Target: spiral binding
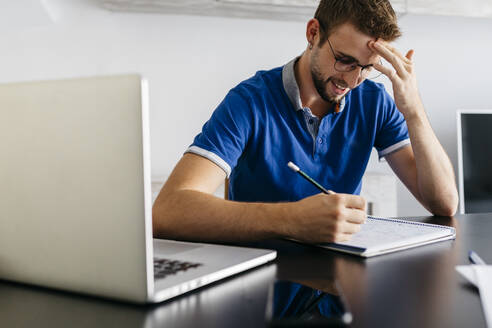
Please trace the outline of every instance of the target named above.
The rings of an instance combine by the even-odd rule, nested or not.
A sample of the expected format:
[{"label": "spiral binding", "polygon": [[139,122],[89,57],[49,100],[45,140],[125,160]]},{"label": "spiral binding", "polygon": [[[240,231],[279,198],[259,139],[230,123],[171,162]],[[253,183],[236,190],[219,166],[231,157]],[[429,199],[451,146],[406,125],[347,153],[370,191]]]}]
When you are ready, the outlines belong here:
[{"label": "spiral binding", "polygon": [[429,227],[433,227],[443,229],[447,229],[452,231],[456,230],[452,227],[450,227],[439,225],[427,223],[410,221],[406,220],[399,219],[387,218],[371,216],[368,215],[367,218],[374,219],[374,220],[387,221],[398,223],[409,224],[413,225]]}]

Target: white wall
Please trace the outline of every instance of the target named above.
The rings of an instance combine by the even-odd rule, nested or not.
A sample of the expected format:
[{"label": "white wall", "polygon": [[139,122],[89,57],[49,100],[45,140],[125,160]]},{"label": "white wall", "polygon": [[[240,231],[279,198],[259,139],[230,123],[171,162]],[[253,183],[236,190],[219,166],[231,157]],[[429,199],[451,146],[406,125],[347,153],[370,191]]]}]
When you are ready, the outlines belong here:
[{"label": "white wall", "polygon": [[[147,77],[150,83],[151,100],[152,173],[155,178],[166,176],[228,90],[260,69],[267,69],[282,65],[302,52],[306,44],[304,35],[305,23],[190,16],[112,13],[99,8],[94,0],[44,0],[53,22],[40,24],[22,23],[11,27],[3,26],[0,41],[0,82],[46,79],[119,73],[138,72]],[[426,16],[404,16],[400,22],[405,35],[397,44],[403,49],[414,48],[421,93],[436,132],[456,167],[456,155],[455,110],[459,108],[492,108],[492,101],[489,97],[492,73],[492,20]],[[400,185],[398,195],[398,215],[427,214]],[[372,159],[369,169],[373,171],[390,172],[386,164]]]},{"label": "white wall", "polygon": [[[457,175],[456,116],[455,110],[465,108],[492,108],[492,99],[490,95],[492,84],[492,66],[488,64],[492,57],[492,19],[477,19],[454,17],[424,16],[405,16],[400,20],[405,35],[398,43],[402,49],[408,49],[412,47],[416,50],[415,57],[420,91],[430,120],[438,137],[451,159]],[[416,210],[418,204],[400,185],[398,194],[399,198],[398,210],[400,215],[409,215],[427,212],[423,210]]]}]

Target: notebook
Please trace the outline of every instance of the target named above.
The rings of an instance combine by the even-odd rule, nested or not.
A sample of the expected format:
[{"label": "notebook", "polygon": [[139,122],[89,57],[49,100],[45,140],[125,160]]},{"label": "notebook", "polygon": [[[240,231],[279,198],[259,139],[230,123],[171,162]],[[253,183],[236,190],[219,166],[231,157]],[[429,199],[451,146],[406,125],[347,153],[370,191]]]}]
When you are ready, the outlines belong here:
[{"label": "notebook", "polygon": [[363,257],[370,257],[415,247],[451,239],[455,239],[456,233],[455,229],[451,227],[399,219],[368,216],[360,231],[352,236],[351,240],[346,242],[334,243],[326,243],[320,244],[320,246],[329,249],[357,255]]}]

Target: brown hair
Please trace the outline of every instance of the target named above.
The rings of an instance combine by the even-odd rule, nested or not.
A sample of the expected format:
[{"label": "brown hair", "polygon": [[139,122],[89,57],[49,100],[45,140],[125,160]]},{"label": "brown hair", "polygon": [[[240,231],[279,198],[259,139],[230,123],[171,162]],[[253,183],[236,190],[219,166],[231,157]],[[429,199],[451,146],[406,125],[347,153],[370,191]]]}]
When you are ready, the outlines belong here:
[{"label": "brown hair", "polygon": [[401,32],[397,24],[397,17],[389,1],[387,0],[321,0],[314,16],[320,24],[320,47],[324,44],[328,37],[335,28],[345,23],[349,22],[355,26],[359,31],[370,36],[388,41],[392,41],[401,36]]}]

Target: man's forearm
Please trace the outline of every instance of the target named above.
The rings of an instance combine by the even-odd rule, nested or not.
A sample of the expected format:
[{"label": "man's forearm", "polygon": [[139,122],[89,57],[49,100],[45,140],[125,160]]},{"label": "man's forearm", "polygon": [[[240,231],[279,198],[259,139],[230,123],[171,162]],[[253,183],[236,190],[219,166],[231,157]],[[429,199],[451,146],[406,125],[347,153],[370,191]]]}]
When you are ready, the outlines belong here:
[{"label": "man's forearm", "polygon": [[458,202],[458,196],[455,181],[454,171],[449,158],[435,135],[423,109],[419,112],[421,113],[406,118],[408,129],[415,158],[417,173],[417,183],[421,199],[433,214],[449,216],[454,214],[456,210]]},{"label": "man's forearm", "polygon": [[346,241],[355,233],[359,231],[366,218],[365,209],[367,204],[361,196],[342,194],[316,194],[295,202],[269,203],[250,203],[224,200],[203,192],[184,189],[167,192],[161,192],[153,208],[153,228],[155,237],[195,241],[249,241],[282,237],[289,237],[302,241],[316,243]]},{"label": "man's forearm", "polygon": [[451,215],[455,213],[458,202],[458,198],[452,166],[447,155],[437,139],[426,116],[418,91],[416,75],[413,61],[414,49],[409,50],[405,56],[395,48],[383,40],[377,40],[368,44],[370,48],[390,63],[392,68],[378,64],[374,64],[375,68],[387,76],[392,83],[395,102],[396,106],[404,116],[408,127],[415,161],[408,162],[396,169],[417,170],[405,175],[413,177],[415,172],[417,181],[406,181],[407,185],[412,185],[411,190],[429,211],[437,215]]},{"label": "man's forearm", "polygon": [[161,196],[163,200],[155,204],[153,210],[153,224],[154,236],[177,239],[201,241],[210,241],[219,240],[224,241],[255,240],[278,237],[282,235],[282,221],[289,216],[289,203],[270,204],[264,203],[247,203],[230,201],[222,199],[206,193],[190,190],[181,190]]}]

